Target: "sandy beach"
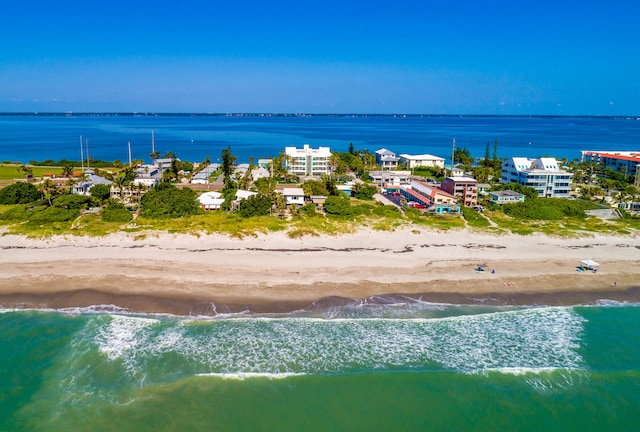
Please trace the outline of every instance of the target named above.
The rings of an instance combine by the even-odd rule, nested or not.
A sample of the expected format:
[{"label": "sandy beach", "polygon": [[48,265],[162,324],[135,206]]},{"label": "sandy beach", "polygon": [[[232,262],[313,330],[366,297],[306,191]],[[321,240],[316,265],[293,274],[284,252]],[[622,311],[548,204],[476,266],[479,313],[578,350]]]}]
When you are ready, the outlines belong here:
[{"label": "sandy beach", "polygon": [[[216,235],[199,236],[149,233],[143,238],[138,234],[121,233],[100,238],[66,236],[38,240],[6,234],[0,237],[0,305],[6,308],[16,307],[61,308],[112,305],[132,311],[206,315],[247,310],[259,312],[281,312],[351,301],[383,302],[406,298],[437,302],[509,304],[574,304],[593,303],[599,300],[640,301],[640,238],[600,236],[575,239],[554,238],[540,235],[525,236],[476,234],[465,230],[450,232],[403,230],[389,233],[364,230],[354,234],[331,237],[288,238],[284,232],[242,239]],[[599,272],[578,272],[577,267],[584,258],[600,262]],[[478,264],[486,264],[484,272],[476,272]]]}]

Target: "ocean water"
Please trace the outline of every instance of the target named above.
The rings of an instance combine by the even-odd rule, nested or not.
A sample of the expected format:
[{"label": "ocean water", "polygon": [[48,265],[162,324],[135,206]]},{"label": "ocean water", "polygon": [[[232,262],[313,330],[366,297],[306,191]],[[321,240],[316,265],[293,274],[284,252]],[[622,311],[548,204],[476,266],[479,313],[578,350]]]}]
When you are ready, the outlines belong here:
[{"label": "ocean water", "polygon": [[640,305],[602,301],[592,306],[552,307],[497,307],[432,304],[415,301],[404,303],[342,306],[276,315],[223,315],[211,318],[129,314],[107,308],[59,311],[33,310],[3,310],[0,316],[0,431],[140,431],[144,430],[307,431],[345,430],[360,431],[491,430],[636,431],[640,422]]},{"label": "ocean water", "polygon": [[487,142],[491,143],[490,153],[493,157],[493,142],[498,139],[498,156],[503,158],[516,156],[529,157],[551,156],[571,160],[580,157],[580,150],[640,150],[640,117],[555,117],[449,116],[289,116],[121,115],[100,116],[58,115],[0,115],[0,160],[14,161],[80,159],[80,136],[89,142],[90,157],[102,160],[128,160],[128,143],[131,143],[132,158],[148,160],[152,148],[151,131],[155,136],[155,149],[162,153],[173,151],[183,160],[200,161],[209,156],[213,162],[218,160],[223,149],[230,146],[239,163],[255,158],[276,156],[287,146],[327,146],[336,151],[347,151],[351,142],[358,149],[373,151],[383,147],[398,153],[420,154],[429,153],[450,160],[453,138],[457,147],[469,149],[473,157],[484,158]]}]

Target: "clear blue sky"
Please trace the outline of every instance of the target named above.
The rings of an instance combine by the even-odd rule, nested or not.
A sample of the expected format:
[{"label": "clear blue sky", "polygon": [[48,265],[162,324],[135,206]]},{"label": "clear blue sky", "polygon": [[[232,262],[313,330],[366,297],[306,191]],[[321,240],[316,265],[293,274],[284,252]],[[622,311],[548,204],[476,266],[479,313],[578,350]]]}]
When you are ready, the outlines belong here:
[{"label": "clear blue sky", "polygon": [[0,112],[64,111],[177,112],[374,113],[597,115],[640,115],[640,0],[517,0],[502,1],[440,0],[348,1],[266,1],[166,0],[56,1],[6,0],[0,8]]}]

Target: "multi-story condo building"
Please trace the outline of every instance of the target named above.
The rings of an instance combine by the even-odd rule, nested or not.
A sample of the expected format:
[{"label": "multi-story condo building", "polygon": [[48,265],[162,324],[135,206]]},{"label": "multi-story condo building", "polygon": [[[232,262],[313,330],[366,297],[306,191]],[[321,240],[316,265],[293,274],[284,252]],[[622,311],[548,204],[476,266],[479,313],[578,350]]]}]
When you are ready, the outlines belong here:
[{"label": "multi-story condo building", "polygon": [[393,151],[382,148],[375,152],[376,162],[378,164],[382,167],[383,170],[388,169],[396,169],[398,165],[399,159]]},{"label": "multi-story condo building", "polygon": [[329,147],[320,147],[317,149],[310,148],[308,144],[304,144],[302,149],[294,147],[285,147],[285,153],[288,158],[286,162],[286,168],[288,172],[294,175],[303,177],[306,176],[318,176],[331,173],[331,169],[330,162],[331,152]]},{"label": "multi-story condo building", "polygon": [[457,197],[465,207],[471,207],[477,205],[478,191],[478,183],[476,179],[464,176],[454,176],[452,177],[446,177],[442,182],[440,188],[450,194]]},{"label": "multi-story condo building", "polygon": [[604,168],[610,168],[617,172],[623,173],[627,176],[631,176],[635,178],[634,184],[636,187],[640,187],[640,152],[624,151],[581,151],[582,156],[581,160],[584,162],[593,162],[603,164]]},{"label": "multi-story condo building", "polygon": [[504,184],[509,183],[517,183],[525,186],[534,188],[538,193],[538,197],[545,197],[549,198],[553,197],[566,198],[570,196],[572,173],[566,171],[560,168],[555,158],[545,158],[531,159],[520,157],[513,157],[502,162],[501,182]]}]

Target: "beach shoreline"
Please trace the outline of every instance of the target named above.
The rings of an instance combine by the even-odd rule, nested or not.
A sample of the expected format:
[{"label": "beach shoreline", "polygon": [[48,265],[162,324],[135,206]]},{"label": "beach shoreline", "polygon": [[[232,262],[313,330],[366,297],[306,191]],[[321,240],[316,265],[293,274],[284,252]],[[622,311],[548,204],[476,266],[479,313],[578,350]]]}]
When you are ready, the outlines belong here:
[{"label": "beach shoreline", "polygon": [[[187,315],[211,315],[242,312],[279,313],[333,307],[340,304],[411,302],[502,305],[558,305],[591,304],[603,300],[640,302],[640,239],[635,237],[601,236],[565,239],[539,235],[525,236],[507,235],[495,236],[463,230],[445,232],[406,230],[387,232],[361,230],[352,234],[291,239],[284,233],[274,233],[241,239],[217,235],[199,235],[148,233],[144,236],[122,233],[97,238],[68,236],[34,239],[6,234],[0,237],[0,305],[5,308],[49,308],[56,309],[110,305],[130,312]],[[576,270],[582,259],[593,259],[601,264],[597,272]],[[483,272],[476,271],[481,263]]]}]

